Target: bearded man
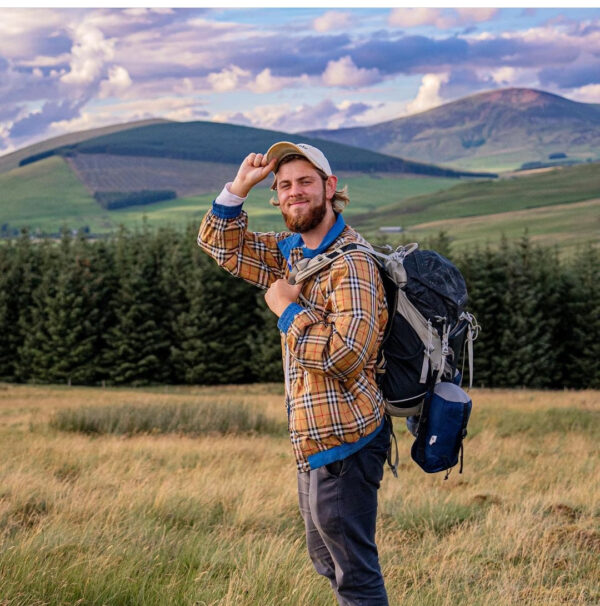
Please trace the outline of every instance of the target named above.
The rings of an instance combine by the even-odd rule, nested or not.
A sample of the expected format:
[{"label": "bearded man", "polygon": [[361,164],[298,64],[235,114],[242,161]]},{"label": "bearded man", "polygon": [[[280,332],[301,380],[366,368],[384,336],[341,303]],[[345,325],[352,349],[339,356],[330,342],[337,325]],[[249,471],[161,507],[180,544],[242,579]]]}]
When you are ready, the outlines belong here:
[{"label": "bearded man", "polygon": [[[384,402],[376,381],[376,363],[388,316],[384,290],[376,263],[360,249],[345,254],[298,286],[289,284],[287,278],[295,263],[352,242],[366,243],[363,238],[343,221],[342,212],[349,200],[344,190],[337,190],[337,181],[323,152],[309,145],[278,142],[264,154],[252,153],[244,159],[233,182],[227,184],[201,223],[197,243],[226,270],[266,290],[265,301],[277,317],[282,338],[289,434],[297,463],[299,504],[306,530],[307,547],[316,571],[329,579],[340,606],[384,606],[388,604],[375,541],[377,496],[390,439],[390,426],[384,415]],[[256,233],[249,230],[247,213],[241,207],[251,189],[274,171],[273,189],[277,194],[271,201],[280,208],[289,233]]]}]

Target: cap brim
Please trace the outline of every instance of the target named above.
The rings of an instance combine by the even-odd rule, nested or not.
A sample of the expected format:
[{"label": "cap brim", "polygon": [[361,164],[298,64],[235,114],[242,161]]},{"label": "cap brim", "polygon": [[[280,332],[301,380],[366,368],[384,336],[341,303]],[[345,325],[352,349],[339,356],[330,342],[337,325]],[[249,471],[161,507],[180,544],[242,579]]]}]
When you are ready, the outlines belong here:
[{"label": "cap brim", "polygon": [[276,167],[283,158],[289,155],[298,154],[306,157],[306,152],[291,142],[284,141],[276,143],[269,148],[266,154],[267,163],[275,158],[277,161]]}]

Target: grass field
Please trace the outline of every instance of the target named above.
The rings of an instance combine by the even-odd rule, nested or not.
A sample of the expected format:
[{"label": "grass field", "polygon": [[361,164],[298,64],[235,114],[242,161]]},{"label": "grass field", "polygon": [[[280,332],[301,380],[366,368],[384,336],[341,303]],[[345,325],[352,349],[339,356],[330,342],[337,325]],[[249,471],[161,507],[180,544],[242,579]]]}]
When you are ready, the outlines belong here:
[{"label": "grass field", "polygon": [[[57,233],[63,224],[75,229],[88,225],[93,233],[107,233],[115,231],[121,224],[131,228],[141,227],[144,217],[150,226],[164,226],[183,227],[190,223],[198,223],[218,193],[218,189],[207,194],[165,201],[142,207],[132,207],[108,212],[100,207],[61,157],[51,157],[0,175],[0,224],[7,223],[13,227],[29,226],[46,232]],[[456,184],[456,179],[410,177],[404,178],[388,177],[351,176],[343,181],[349,185],[352,196],[349,218],[353,214],[370,212],[380,204],[390,204],[410,196],[433,193]],[[263,186],[252,192],[246,206],[252,218],[252,228],[258,230],[284,229],[279,210],[267,203],[271,195],[266,182]],[[231,179],[235,173],[235,167],[231,166]]]},{"label": "grass field", "polygon": [[[232,606],[334,606],[328,583],[313,572],[305,551],[302,527],[296,503],[294,465],[285,429],[282,388],[278,385],[207,388],[106,389],[0,385],[0,605],[27,606],[88,604],[125,605],[186,604]],[[600,393],[473,390],[474,407],[462,473],[426,475],[409,458],[411,439],[398,420],[396,424],[401,460],[399,479],[386,470],[381,490],[378,535],[381,560],[392,605],[507,605],[600,604],[600,549]],[[244,411],[224,427],[222,411]],[[114,423],[127,412],[130,424]]]},{"label": "grass field", "polygon": [[[490,181],[457,181],[453,179],[342,174],[339,182],[348,185],[351,202],[345,213],[347,220],[367,237],[373,239],[382,225],[404,227],[403,239],[421,241],[444,230],[452,240],[455,249],[474,244],[498,243],[502,234],[511,239],[519,239],[527,228],[534,241],[557,246],[567,252],[586,242],[600,243],[600,224],[598,220],[598,201],[600,197],[600,171],[597,163]],[[63,159],[52,157],[0,175],[0,223],[15,227],[26,225],[56,234],[63,224],[75,229],[87,225],[93,233],[111,233],[121,225],[131,228],[140,227],[145,219],[150,227],[169,226],[177,228],[199,223],[218,191],[151,204],[110,211],[103,210],[72,173]],[[282,230],[284,226],[279,210],[267,203],[271,193],[265,183],[251,193],[245,207],[250,217],[250,228],[259,231]]]}]

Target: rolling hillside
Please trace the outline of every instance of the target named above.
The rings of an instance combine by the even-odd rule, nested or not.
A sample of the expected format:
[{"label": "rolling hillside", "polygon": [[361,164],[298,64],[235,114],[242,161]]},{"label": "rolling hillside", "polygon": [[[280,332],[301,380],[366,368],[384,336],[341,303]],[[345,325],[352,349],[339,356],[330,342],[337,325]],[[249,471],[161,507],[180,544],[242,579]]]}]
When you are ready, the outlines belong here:
[{"label": "rolling hillside", "polygon": [[[58,233],[62,225],[75,229],[85,228],[96,235],[114,232],[121,225],[133,228],[140,226],[144,218],[152,228],[167,225],[182,227],[190,222],[198,223],[225,182],[233,177],[236,168],[229,164],[190,162],[203,178],[214,181],[214,186],[202,185],[207,190],[202,194],[156,202],[143,207],[135,206],[113,210],[103,209],[70,168],[66,159],[59,156],[51,156],[0,175],[0,236],[14,235],[23,227],[49,234]],[[456,185],[456,179],[423,177],[399,177],[393,174],[386,177],[348,172],[342,182],[348,184],[352,193],[351,214],[371,212],[380,205],[390,204],[406,197],[438,191]],[[267,203],[271,193],[266,189],[268,179],[252,192],[246,205],[252,217],[252,228],[262,230],[283,228],[279,210]],[[114,174],[111,178],[127,178],[126,171]]]},{"label": "rolling hillside", "polygon": [[[39,144],[28,150],[21,150],[20,169],[42,163],[51,158],[64,159],[77,178],[102,209],[111,211],[124,208],[146,206],[177,198],[210,194],[220,189],[225,182],[234,176],[241,159],[254,150],[265,150],[274,142],[288,139],[299,141],[307,139],[286,133],[211,122],[161,122],[153,124],[122,130],[84,139],[85,133],[81,133],[70,142],[63,138],[57,147]],[[388,176],[419,176],[437,179],[482,176],[490,176],[486,173],[459,172],[430,165],[406,161],[402,159],[326,141],[308,140],[324,150],[339,175],[381,174]],[[10,190],[6,193],[9,207],[12,196]],[[17,179],[19,173],[12,171],[12,178]],[[62,192],[56,192],[57,200],[62,196]],[[50,195],[51,189],[43,194]]]},{"label": "rolling hillside", "polygon": [[150,125],[91,138],[73,144],[60,146],[23,158],[20,165],[31,163],[52,155],[71,157],[87,154],[127,157],[144,157],[220,163],[238,165],[243,157],[252,152],[265,150],[277,141],[305,142],[320,147],[337,171],[401,173],[445,177],[482,176],[470,173],[409,161],[375,152],[329,141],[318,140],[282,132],[213,122],[196,121],[185,123],[170,122]]},{"label": "rolling hillside", "polygon": [[51,138],[46,140],[26,147],[6,155],[0,156],[0,174],[18,167],[23,160],[28,157],[46,152],[55,148],[78,143],[84,140],[123,130],[127,130],[144,126],[166,122],[168,120],[158,119],[144,120],[107,126],[73,133]]},{"label": "rolling hillside", "polygon": [[552,163],[552,156],[560,155],[561,163],[600,158],[600,105],[574,102],[562,97],[541,91],[514,88],[476,94],[435,108],[428,111],[371,126],[331,130],[310,131],[304,134],[430,163],[441,164],[463,169],[500,171],[516,169],[529,162]]},{"label": "rolling hillside", "polygon": [[510,239],[518,239],[527,230],[534,240],[566,250],[588,242],[600,246],[600,164],[586,164],[577,166],[561,168],[525,176],[461,184],[432,194],[411,197],[353,218],[353,225],[366,235],[375,236],[381,225],[401,225],[405,230],[399,239],[403,241],[420,241],[445,231],[457,247],[479,243],[498,242],[502,234]]}]

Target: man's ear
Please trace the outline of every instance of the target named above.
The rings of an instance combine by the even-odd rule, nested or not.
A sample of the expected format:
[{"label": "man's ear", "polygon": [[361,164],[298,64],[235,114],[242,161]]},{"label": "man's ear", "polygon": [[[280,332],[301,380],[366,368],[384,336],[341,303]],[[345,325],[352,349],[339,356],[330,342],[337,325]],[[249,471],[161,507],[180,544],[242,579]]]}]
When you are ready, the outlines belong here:
[{"label": "man's ear", "polygon": [[336,176],[333,175],[328,177],[325,186],[326,199],[331,200],[335,194],[336,189],[338,180]]}]

